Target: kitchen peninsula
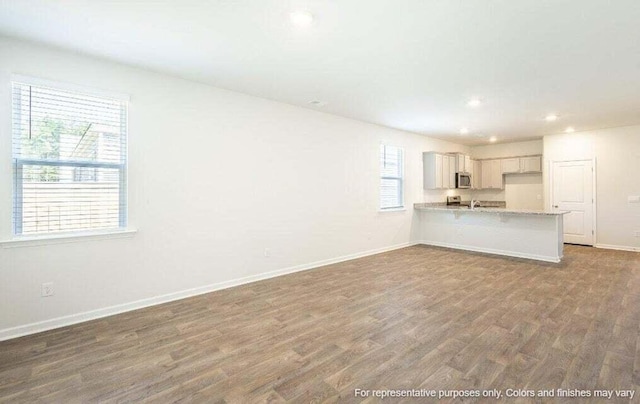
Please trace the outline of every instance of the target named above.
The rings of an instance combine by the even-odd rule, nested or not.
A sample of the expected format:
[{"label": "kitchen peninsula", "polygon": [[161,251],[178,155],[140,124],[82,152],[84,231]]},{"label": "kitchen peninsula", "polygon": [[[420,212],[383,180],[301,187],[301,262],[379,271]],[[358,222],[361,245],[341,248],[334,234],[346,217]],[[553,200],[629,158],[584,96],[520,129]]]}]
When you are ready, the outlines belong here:
[{"label": "kitchen peninsula", "polygon": [[520,210],[492,207],[449,206],[443,203],[415,203],[414,207],[418,216],[420,242],[423,244],[523,258],[559,263],[563,256],[563,215],[568,212],[536,210]]}]

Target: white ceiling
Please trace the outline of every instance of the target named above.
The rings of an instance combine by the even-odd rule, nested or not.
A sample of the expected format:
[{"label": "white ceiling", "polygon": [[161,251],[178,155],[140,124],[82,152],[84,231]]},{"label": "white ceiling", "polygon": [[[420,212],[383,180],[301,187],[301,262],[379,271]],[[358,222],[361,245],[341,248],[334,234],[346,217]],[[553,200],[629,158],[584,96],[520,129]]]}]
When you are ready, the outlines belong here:
[{"label": "white ceiling", "polygon": [[[156,70],[238,91],[374,123],[469,144],[484,144],[491,135],[502,141],[536,138],[573,126],[578,131],[640,123],[640,0],[401,0],[194,0],[118,1],[96,0],[0,0],[0,33],[41,42]],[[289,12],[305,9],[316,17],[311,27],[301,28],[290,25]],[[465,104],[470,97],[481,97],[483,106],[473,109]],[[544,116],[553,111],[561,116],[557,122],[544,122]],[[328,103],[321,108],[309,104],[313,99]],[[460,127],[468,127],[472,133],[463,137],[459,133]]]}]

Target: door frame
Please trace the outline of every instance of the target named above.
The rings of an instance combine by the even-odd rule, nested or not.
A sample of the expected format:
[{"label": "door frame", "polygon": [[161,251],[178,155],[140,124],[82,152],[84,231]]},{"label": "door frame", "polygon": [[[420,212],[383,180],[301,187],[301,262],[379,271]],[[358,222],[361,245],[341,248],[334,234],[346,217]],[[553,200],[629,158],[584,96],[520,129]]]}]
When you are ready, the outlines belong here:
[{"label": "door frame", "polygon": [[593,230],[593,242],[592,247],[597,247],[597,241],[597,201],[597,161],[595,157],[591,159],[581,159],[559,160],[549,160],[549,175],[548,179],[549,185],[549,207],[553,210],[553,202],[554,194],[553,196],[554,184],[554,163],[580,162],[592,162],[592,180],[593,202],[592,228]]}]

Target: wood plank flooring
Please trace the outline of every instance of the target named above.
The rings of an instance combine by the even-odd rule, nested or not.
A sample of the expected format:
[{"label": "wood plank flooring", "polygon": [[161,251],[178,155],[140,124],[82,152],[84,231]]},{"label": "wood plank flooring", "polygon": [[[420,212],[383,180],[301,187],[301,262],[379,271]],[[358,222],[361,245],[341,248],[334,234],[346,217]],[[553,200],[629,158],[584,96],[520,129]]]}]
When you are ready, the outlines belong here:
[{"label": "wood plank flooring", "polygon": [[635,389],[640,399],[640,254],[567,245],[563,264],[551,264],[422,246],[416,246],[221,291],[0,343],[0,402],[294,402],[358,402],[353,389],[420,388],[497,389],[520,388]]}]

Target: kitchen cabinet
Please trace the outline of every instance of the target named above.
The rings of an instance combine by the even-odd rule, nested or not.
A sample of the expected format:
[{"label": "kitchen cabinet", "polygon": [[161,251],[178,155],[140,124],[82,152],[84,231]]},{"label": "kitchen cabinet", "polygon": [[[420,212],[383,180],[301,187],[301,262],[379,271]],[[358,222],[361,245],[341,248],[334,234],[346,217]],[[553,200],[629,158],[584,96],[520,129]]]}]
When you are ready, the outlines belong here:
[{"label": "kitchen cabinet", "polygon": [[471,160],[472,172],[472,189],[481,189],[482,187],[482,178],[481,161],[477,160]]},{"label": "kitchen cabinet", "polygon": [[423,173],[424,189],[451,189],[455,188],[456,162],[456,158],[455,156],[442,153],[430,152],[423,152]]},{"label": "kitchen cabinet", "polygon": [[443,161],[446,156],[441,153],[429,152],[423,152],[423,183],[424,189],[443,189]]},{"label": "kitchen cabinet", "polygon": [[492,188],[496,188],[501,189],[503,188],[503,177],[502,173],[501,160],[491,160],[491,171],[492,183],[491,181]]},{"label": "kitchen cabinet", "polygon": [[482,188],[490,188],[490,185],[492,181],[491,176],[491,161],[489,160],[485,160],[481,161],[481,180]]},{"label": "kitchen cabinet", "polygon": [[541,172],[541,156],[528,156],[526,157],[517,157],[502,159],[502,170],[503,174],[520,173],[534,173]]},{"label": "kitchen cabinet", "polygon": [[541,160],[541,156],[533,156],[529,157],[520,157],[520,167],[522,173],[534,173],[542,171]]},{"label": "kitchen cabinet", "polygon": [[456,168],[455,172],[458,173],[462,172],[463,173],[470,173],[472,169],[471,160],[470,156],[459,153],[458,152],[455,156],[456,164]]},{"label": "kitchen cabinet", "polygon": [[[443,172],[442,188],[446,189],[451,188],[450,179],[450,157],[445,155],[443,156],[442,157],[442,174]],[[455,187],[455,182],[454,185]]]},{"label": "kitchen cabinet", "polygon": [[450,188],[455,190],[456,186],[456,157],[454,156],[449,156],[450,160],[450,165],[449,178]]},{"label": "kitchen cabinet", "polygon": [[433,157],[435,157],[435,164],[432,169],[434,173],[435,177],[433,178],[435,179],[434,186],[433,188],[437,188],[439,189],[443,187],[442,176],[443,157],[441,154],[437,154]]},{"label": "kitchen cabinet", "polygon": [[481,189],[503,189],[502,161],[499,159],[495,159],[493,160],[482,160],[481,165]]},{"label": "kitchen cabinet", "polygon": [[435,152],[424,152],[423,156],[424,170],[424,189],[456,189],[456,174],[461,172],[471,174],[471,189],[504,189],[504,175],[519,173],[540,173],[542,168],[541,156],[530,156],[503,158],[498,158],[483,160],[473,160],[470,156],[459,153],[451,154]]},{"label": "kitchen cabinet", "polygon": [[518,173],[522,170],[521,169],[520,165],[521,159],[517,157],[513,158],[511,158],[503,159],[501,165],[502,163],[502,172],[503,174],[512,173]]}]

